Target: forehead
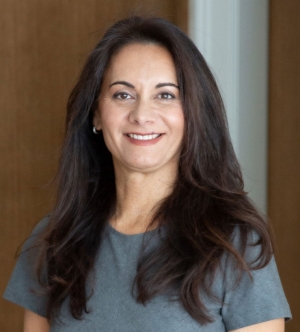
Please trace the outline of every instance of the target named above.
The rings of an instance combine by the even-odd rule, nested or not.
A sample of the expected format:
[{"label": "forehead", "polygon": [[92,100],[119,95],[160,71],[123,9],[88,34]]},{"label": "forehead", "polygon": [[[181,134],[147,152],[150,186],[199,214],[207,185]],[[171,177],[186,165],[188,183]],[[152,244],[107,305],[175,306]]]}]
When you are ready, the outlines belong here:
[{"label": "forehead", "polygon": [[172,78],[176,80],[176,70],[172,55],[170,53],[166,48],[160,45],[148,43],[147,44],[137,43],[133,43],[123,47],[115,54],[111,58],[106,69],[104,77],[108,77],[122,75],[135,75],[138,73],[142,74],[144,72],[152,73],[154,75],[160,74],[172,76]]}]

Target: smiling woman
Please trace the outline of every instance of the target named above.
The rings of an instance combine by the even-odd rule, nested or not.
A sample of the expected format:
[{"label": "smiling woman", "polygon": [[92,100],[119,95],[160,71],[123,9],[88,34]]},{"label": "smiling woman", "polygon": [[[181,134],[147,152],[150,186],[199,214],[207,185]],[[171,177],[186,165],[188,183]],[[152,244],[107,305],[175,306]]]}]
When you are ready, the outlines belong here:
[{"label": "smiling woman", "polygon": [[170,178],[171,185],[177,175],[178,163],[181,150],[184,128],[184,117],[174,62],[170,53],[164,47],[153,44],[132,44],[123,48],[113,56],[108,67],[102,84],[98,107],[95,113],[94,124],[98,131],[102,129],[105,143],[112,155],[115,173],[138,170],[142,173],[157,172],[157,176],[165,179]]},{"label": "smiling woman", "polygon": [[262,331],[283,332],[284,318],[289,319],[290,313],[274,261],[272,242],[268,226],[243,190],[242,175],[229,137],[223,103],[214,79],[202,56],[190,39],[177,27],[160,18],[135,16],[118,22],[110,28],[92,52],[70,97],[68,105],[66,134],[58,176],[59,188],[56,205],[52,213],[41,222],[25,245],[5,294],[6,298],[25,307],[25,331],[117,331],[128,332],[153,331],[218,332],[233,331],[254,332]]}]

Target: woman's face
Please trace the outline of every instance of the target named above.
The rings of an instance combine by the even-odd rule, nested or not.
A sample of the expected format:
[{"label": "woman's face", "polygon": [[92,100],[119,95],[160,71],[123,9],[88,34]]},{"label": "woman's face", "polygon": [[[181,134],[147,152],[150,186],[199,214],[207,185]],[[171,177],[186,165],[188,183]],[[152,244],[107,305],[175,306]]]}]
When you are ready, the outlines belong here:
[{"label": "woman's face", "polygon": [[126,46],[113,56],[105,74],[100,94],[98,107],[94,119],[94,124],[97,129],[102,130],[105,142],[112,155],[115,169],[119,168],[141,172],[151,172],[159,170],[177,172],[184,130],[184,118],[174,63],[171,55],[166,49],[160,46],[151,44],[136,44]]}]

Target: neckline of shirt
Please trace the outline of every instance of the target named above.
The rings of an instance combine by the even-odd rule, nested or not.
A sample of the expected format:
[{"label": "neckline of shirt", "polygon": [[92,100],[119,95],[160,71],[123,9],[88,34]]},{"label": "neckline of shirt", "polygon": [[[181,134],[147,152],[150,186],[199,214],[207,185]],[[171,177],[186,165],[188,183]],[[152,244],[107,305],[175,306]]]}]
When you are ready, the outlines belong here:
[{"label": "neckline of shirt", "polygon": [[152,230],[140,233],[129,234],[121,232],[117,230],[109,223],[107,225],[108,230],[112,233],[120,237],[127,238],[132,238],[136,237],[137,238],[142,237],[149,234],[150,235],[151,233],[151,235],[159,231],[160,228],[159,227]]}]

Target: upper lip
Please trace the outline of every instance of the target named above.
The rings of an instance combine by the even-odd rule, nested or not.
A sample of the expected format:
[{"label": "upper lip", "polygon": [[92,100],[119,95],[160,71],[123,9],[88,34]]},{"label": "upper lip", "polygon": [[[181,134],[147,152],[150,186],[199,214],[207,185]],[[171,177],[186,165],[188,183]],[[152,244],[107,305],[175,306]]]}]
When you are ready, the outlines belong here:
[{"label": "upper lip", "polygon": [[127,137],[140,140],[150,140],[155,139],[162,136],[163,135],[158,133],[146,134],[135,134],[129,133],[125,135],[127,136]]},{"label": "upper lip", "polygon": [[132,132],[128,132],[124,134],[129,135],[129,134],[136,135],[142,135],[140,136],[151,135],[161,134],[163,133],[156,132],[144,133]]}]

